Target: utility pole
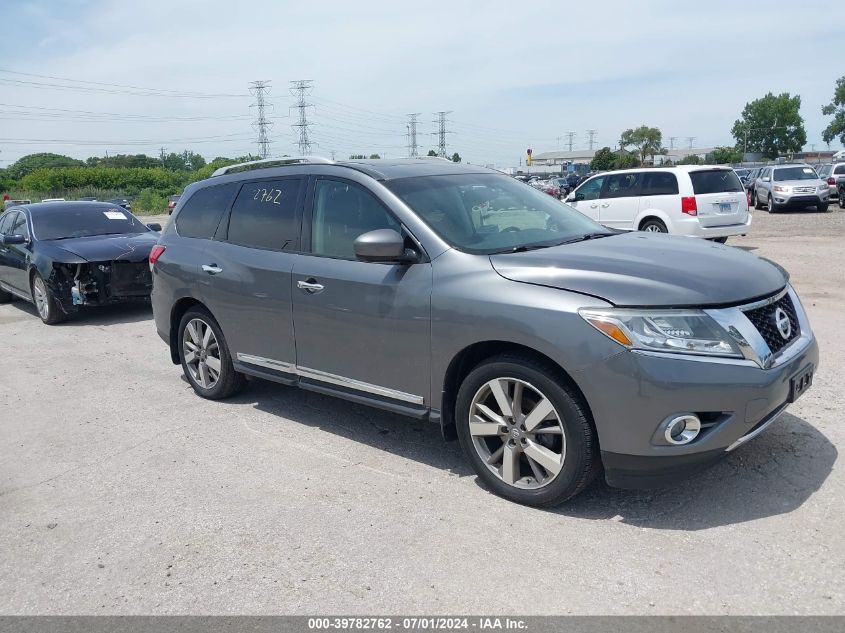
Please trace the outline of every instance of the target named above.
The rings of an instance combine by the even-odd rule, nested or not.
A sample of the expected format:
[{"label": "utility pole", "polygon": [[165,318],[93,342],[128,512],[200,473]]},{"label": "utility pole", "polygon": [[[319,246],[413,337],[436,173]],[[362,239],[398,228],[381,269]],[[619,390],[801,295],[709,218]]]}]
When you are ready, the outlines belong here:
[{"label": "utility pole", "polygon": [[571,152],[573,151],[573,141],[575,133],[576,132],[570,131],[569,130],[566,134],[568,138],[567,145],[568,143],[568,151]]},{"label": "utility pole", "polygon": [[597,133],[597,129],[589,129],[591,130],[587,130],[588,138],[588,142],[589,150],[593,151],[594,145],[594,140]]},{"label": "utility pole", "polygon": [[266,107],[265,96],[269,91],[271,81],[258,80],[250,83],[250,90],[255,96],[255,102],[249,106],[257,108],[257,117],[253,124],[258,133],[257,143],[259,148],[259,153],[262,158],[267,158],[269,154],[269,150],[270,140],[268,134],[268,130],[272,123],[266,116]]},{"label": "utility pole", "polygon": [[335,160],[336,152],[335,150],[331,150],[330,153],[332,162],[333,161]]},{"label": "utility pole", "polygon": [[676,141],[678,137],[674,136],[670,137],[669,138],[670,145],[669,149],[671,150],[674,150],[675,141]]},{"label": "utility pole", "polygon": [[438,126],[438,131],[431,134],[436,134],[438,137],[438,156],[443,157],[447,157],[446,144],[447,134],[451,133],[447,128],[447,115],[451,113],[451,111],[439,111],[435,113],[438,118],[434,121]]},{"label": "utility pole", "polygon": [[314,124],[308,122],[307,117],[307,109],[313,105],[306,102],[306,96],[308,96],[312,87],[312,80],[297,80],[290,82],[291,87],[290,92],[297,98],[297,102],[294,107],[298,110],[298,123],[291,124],[293,128],[299,128],[299,139],[297,143],[301,156],[306,156],[310,154],[312,145],[309,135],[309,127]]},{"label": "utility pole", "polygon": [[162,147],[160,149],[160,160],[161,162],[163,167],[165,166],[166,156],[166,148]]},{"label": "utility pole", "polygon": [[692,136],[688,137],[685,138],[688,142],[688,149],[691,151],[693,147],[693,144],[696,139],[696,137]]},{"label": "utility pole", "polygon": [[408,157],[418,157],[417,130],[417,124],[418,122],[417,118],[420,113],[412,113],[407,115],[408,117],[408,122],[406,126],[407,130],[408,146]]}]

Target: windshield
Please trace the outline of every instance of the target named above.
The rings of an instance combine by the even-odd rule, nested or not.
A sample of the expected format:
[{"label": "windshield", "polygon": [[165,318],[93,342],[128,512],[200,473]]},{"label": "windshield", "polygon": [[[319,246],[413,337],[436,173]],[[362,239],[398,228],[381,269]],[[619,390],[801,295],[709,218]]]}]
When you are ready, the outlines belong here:
[{"label": "windshield", "polygon": [[774,169],[773,181],[809,180],[817,180],[818,176],[814,170],[808,167],[795,166],[797,167],[790,167]]},{"label": "windshield", "polygon": [[608,235],[613,233],[545,193],[505,175],[487,174],[462,174],[405,178],[386,182],[386,186],[401,199],[447,242],[463,251],[487,254],[533,247],[548,246],[598,233]]},{"label": "windshield", "polygon": [[44,210],[31,214],[35,236],[40,240],[50,240],[116,234],[136,234],[145,233],[150,230],[141,222],[125,209],[100,205],[69,207],[63,205],[53,210]]}]

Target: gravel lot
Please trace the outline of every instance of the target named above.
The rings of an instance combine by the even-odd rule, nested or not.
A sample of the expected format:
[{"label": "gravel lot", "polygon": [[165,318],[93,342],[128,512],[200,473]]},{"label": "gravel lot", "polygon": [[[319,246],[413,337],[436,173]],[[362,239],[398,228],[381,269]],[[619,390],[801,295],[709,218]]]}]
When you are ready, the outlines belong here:
[{"label": "gravel lot", "polygon": [[352,613],[695,614],[831,614],[844,612],[845,533],[842,515],[845,480],[837,452],[844,446],[842,377],[845,371],[845,344],[835,337],[845,324],[845,212],[828,213],[755,214],[752,235],[730,243],[775,260],[790,270],[820,342],[822,361],[812,389],[773,428],[700,477],[669,490],[641,492],[618,491],[599,483],[570,503],[551,512],[520,507],[493,496],[476,482],[456,443],[443,444],[437,427],[306,392],[258,381],[234,401],[215,403],[195,397],[155,332],[149,307],[100,310],[56,327],[43,326],[28,303],[1,304],[0,407],[0,614]]}]

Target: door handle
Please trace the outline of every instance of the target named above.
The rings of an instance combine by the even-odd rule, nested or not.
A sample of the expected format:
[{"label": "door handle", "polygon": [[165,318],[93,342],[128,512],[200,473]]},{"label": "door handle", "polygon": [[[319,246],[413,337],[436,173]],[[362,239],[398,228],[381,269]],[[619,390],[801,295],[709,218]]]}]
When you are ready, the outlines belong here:
[{"label": "door handle", "polygon": [[605,203],[601,204],[602,209],[603,208],[605,208],[609,207],[609,203]]},{"label": "door handle", "polygon": [[597,208],[598,206],[598,204],[597,203],[593,203],[589,206],[592,208]]},{"label": "door handle", "polygon": [[312,278],[306,280],[301,280],[297,282],[297,287],[302,290],[310,294],[315,294],[320,292],[324,290],[324,286],[318,283]]},{"label": "door handle", "polygon": [[203,271],[209,274],[214,275],[221,273],[223,269],[219,267],[215,264],[209,265],[202,265],[201,267]]}]

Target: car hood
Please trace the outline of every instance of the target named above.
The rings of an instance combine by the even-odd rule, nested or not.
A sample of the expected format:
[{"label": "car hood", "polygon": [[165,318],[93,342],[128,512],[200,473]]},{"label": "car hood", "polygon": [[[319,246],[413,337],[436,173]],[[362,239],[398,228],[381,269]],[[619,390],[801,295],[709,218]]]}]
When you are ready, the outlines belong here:
[{"label": "car hood", "polygon": [[[61,250],[90,262],[121,260],[132,262],[141,262],[147,259],[152,248],[159,238],[159,234],[155,232],[138,234],[124,234],[73,238],[49,242],[55,251]],[[61,259],[56,252],[53,259]]]},{"label": "car hood", "polygon": [[619,306],[703,307],[736,304],[775,293],[786,285],[789,275],[780,267],[738,248],[725,246],[697,238],[670,236],[656,233],[632,232],[598,239],[519,253],[497,254],[489,256],[493,267],[502,276],[511,280],[563,289],[597,297]]}]

